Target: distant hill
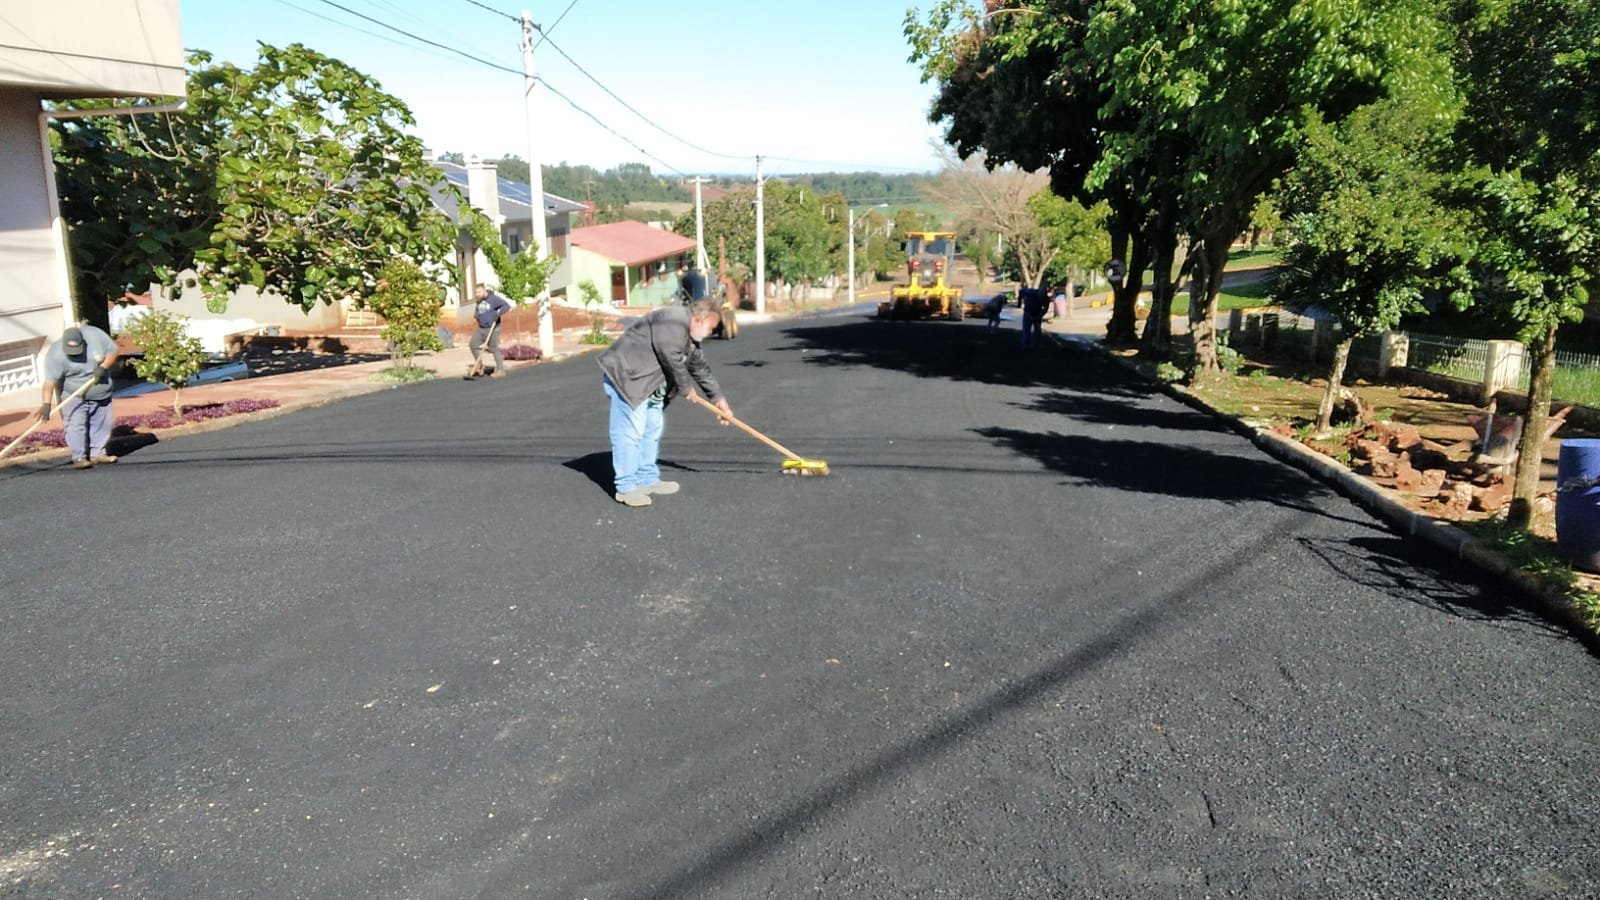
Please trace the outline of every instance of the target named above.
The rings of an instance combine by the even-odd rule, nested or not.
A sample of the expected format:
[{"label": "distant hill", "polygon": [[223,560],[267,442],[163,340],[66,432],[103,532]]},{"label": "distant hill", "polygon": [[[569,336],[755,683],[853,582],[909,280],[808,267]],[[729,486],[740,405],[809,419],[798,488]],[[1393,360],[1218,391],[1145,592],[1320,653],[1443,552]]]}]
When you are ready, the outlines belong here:
[{"label": "distant hill", "polygon": [[[692,202],[694,197],[693,182],[678,176],[657,175],[644,163],[628,163],[603,171],[585,165],[562,163],[542,166],[543,185],[546,192],[579,202],[593,199],[605,219],[606,211],[620,211],[632,204],[667,208],[662,204]],[[911,204],[923,201],[922,186],[927,180],[926,175],[888,175],[871,172],[771,176],[789,184],[806,186],[820,193],[841,193],[850,200]],[[509,180],[527,183],[527,163],[512,155],[497,161],[498,173]],[[753,177],[724,176],[708,176],[706,183],[725,188],[736,188],[755,184]],[[462,153],[443,153],[438,158],[458,163],[463,161]]]}]

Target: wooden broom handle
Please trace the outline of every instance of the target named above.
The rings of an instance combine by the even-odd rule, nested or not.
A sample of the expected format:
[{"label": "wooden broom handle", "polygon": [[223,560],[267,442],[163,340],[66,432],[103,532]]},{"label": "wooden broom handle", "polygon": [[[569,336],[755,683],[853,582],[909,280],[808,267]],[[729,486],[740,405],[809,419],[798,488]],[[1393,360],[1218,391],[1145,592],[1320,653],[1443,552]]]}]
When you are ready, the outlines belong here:
[{"label": "wooden broom handle", "polygon": [[52,408],[50,415],[43,420],[36,419],[23,433],[0,450],[0,457],[4,456],[20,443],[37,428],[57,413],[69,402],[87,392],[87,390],[95,384],[99,383],[97,379],[91,378]]},{"label": "wooden broom handle", "polygon": [[686,393],[690,400],[710,410],[718,416],[729,421],[747,433],[761,441],[771,448],[791,459],[798,461],[805,461],[802,457],[784,447],[769,437],[730,414],[724,412],[697,393],[691,391]]}]

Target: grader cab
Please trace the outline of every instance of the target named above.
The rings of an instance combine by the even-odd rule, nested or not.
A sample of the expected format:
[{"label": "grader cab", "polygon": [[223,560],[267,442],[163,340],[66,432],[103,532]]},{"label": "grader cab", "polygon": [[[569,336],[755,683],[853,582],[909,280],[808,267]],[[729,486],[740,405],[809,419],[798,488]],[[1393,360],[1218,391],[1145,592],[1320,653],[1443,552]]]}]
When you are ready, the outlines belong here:
[{"label": "grader cab", "polygon": [[879,318],[908,319],[941,318],[960,321],[966,313],[962,289],[949,285],[955,254],[955,234],[951,232],[908,232],[906,238],[908,284],[892,287],[890,300],[879,304],[878,313]]}]

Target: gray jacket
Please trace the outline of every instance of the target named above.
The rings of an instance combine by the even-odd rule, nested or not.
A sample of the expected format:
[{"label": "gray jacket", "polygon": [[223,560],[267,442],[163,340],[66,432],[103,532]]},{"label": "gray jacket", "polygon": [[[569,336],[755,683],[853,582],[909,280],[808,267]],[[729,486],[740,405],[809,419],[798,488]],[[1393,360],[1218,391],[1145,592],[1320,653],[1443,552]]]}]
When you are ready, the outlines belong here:
[{"label": "gray jacket", "polygon": [[700,345],[690,337],[690,311],[686,306],[674,305],[656,309],[630,324],[613,344],[598,357],[598,364],[620,396],[632,407],[639,406],[664,384],[668,387],[667,400],[678,396],[694,384],[713,403],[723,398],[720,387],[711,373]]}]

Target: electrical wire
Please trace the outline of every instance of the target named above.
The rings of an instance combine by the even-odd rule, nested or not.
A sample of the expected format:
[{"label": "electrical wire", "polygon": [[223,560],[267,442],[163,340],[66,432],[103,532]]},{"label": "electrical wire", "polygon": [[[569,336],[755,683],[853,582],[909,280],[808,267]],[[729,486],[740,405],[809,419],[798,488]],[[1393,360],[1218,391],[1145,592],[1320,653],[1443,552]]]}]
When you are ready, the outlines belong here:
[{"label": "electrical wire", "polygon": [[520,22],[520,17],[509,14],[494,8],[476,0],[465,0],[463,1],[484,10],[504,17],[511,20]]},{"label": "electrical wire", "polygon": [[318,0],[326,5],[333,7],[423,44],[441,49],[485,66],[513,74],[522,75],[522,71],[495,63],[453,47],[433,41],[349,8],[332,0]]},{"label": "electrical wire", "polygon": [[[447,51],[493,69],[519,75],[525,75],[522,71],[498,64],[450,46],[438,43],[382,21],[372,18],[332,0],[319,0],[326,5],[331,6],[421,43]],[[638,144],[628,139],[590,112],[553,87],[545,77],[537,79],[556,96],[646,157],[685,177],[685,173],[645,150]],[[679,139],[683,143],[703,153],[730,159],[742,159],[746,157],[724,155],[705,150]],[[589,74],[551,41],[551,46],[581,72]],[[597,81],[594,82],[634,113],[649,122],[643,115],[622,101]],[[672,137],[669,132],[655,127]]]},{"label": "electrical wire", "polygon": [[[488,60],[451,46],[434,41],[352,9],[334,0],[317,0],[320,2],[427,46],[441,50],[494,70],[525,77],[524,71]],[[662,127],[624,101],[597,79],[556,44],[548,39],[547,30],[540,29],[541,35],[564,59],[619,104],[657,130],[687,147],[705,155],[728,160],[748,160],[750,155],[725,154],[701,147],[678,136]],[[690,176],[625,136],[557,89],[544,76],[538,79],[551,93],[644,156],[683,177]],[[494,13],[504,15],[497,10],[471,0],[466,1]],[[567,9],[576,5],[577,0],[572,0]],[[288,0],[278,0],[288,6]]]},{"label": "electrical wire", "polygon": [[682,177],[687,178],[691,176],[644,149],[609,126],[592,113],[577,104],[553,86],[545,78],[540,81],[549,92],[569,104],[575,110],[588,117],[601,127],[643,155]]},{"label": "electrical wire", "polygon": [[741,160],[749,158],[749,154],[741,155],[724,154],[701,147],[674,134],[653,121],[624,101],[568,55],[554,41],[548,41],[551,47],[582,74],[613,99],[647,124],[668,137],[696,151],[706,155],[724,159]]},{"label": "electrical wire", "polygon": [[566,8],[547,29],[542,29],[540,39],[535,45],[535,50],[540,45],[546,41],[546,32],[554,30],[566,16],[576,5],[579,0],[572,0]]},{"label": "electrical wire", "polygon": [[390,44],[412,50],[420,50],[434,56],[443,58],[444,54],[429,48],[420,48],[387,35],[374,31],[359,27],[353,24],[300,5],[290,0],[276,0],[280,4],[305,14]]}]

